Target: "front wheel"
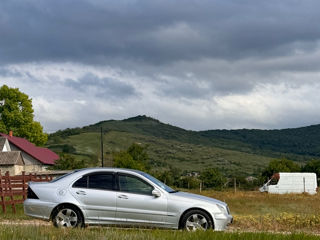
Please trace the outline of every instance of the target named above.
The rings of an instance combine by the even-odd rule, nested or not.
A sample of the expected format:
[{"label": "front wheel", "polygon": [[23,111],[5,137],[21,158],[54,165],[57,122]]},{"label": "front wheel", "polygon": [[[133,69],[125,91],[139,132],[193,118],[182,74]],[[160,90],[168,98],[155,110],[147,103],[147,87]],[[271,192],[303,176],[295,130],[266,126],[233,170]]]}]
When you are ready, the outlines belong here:
[{"label": "front wheel", "polygon": [[187,230],[188,231],[193,231],[202,230],[204,231],[209,229],[212,228],[212,223],[211,219],[206,212],[205,212],[201,210],[192,210],[188,212],[183,216],[182,223],[183,228]]},{"label": "front wheel", "polygon": [[82,216],[78,209],[71,207],[60,207],[62,208],[58,208],[53,216],[53,223],[55,227],[64,228],[68,228],[83,227],[84,224]]}]

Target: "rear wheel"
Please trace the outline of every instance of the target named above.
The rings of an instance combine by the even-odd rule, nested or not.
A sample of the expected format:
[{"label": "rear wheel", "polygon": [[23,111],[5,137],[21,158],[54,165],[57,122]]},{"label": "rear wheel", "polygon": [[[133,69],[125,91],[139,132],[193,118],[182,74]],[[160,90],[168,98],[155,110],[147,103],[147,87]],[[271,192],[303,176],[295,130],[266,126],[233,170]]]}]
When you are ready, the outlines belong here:
[{"label": "rear wheel", "polygon": [[53,215],[53,222],[54,226],[61,228],[68,228],[83,227],[84,225],[83,217],[82,216],[79,210],[74,207],[72,207],[68,206],[68,207],[63,206],[59,208],[58,208]]},{"label": "rear wheel", "polygon": [[193,231],[202,230],[204,231],[209,229],[212,228],[212,221],[210,217],[209,217],[207,213],[201,210],[191,210],[184,215],[182,219],[182,227],[188,231]]}]

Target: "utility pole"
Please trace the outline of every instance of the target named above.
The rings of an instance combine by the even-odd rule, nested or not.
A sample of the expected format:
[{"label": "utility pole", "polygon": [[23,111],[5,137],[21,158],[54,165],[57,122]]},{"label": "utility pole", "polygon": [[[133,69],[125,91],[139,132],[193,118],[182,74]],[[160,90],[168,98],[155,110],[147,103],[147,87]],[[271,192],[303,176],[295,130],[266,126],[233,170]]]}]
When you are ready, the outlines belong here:
[{"label": "utility pole", "polygon": [[[1,100],[0,103],[0,107],[3,107],[5,103],[5,100]],[[0,120],[1,118],[1,111],[0,113]]]},{"label": "utility pole", "polygon": [[103,152],[104,154],[103,145],[103,131],[101,126],[101,140],[100,138],[101,142],[101,155],[102,167],[104,167],[104,159]]}]

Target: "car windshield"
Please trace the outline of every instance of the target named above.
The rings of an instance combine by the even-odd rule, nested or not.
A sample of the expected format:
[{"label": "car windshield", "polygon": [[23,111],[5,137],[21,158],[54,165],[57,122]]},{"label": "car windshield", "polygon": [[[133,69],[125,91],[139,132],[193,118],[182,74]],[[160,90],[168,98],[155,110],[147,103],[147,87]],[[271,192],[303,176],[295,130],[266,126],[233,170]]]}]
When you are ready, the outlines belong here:
[{"label": "car windshield", "polygon": [[171,188],[157,179],[152,176],[148,174],[143,172],[138,172],[142,175],[153,182],[154,183],[169,193],[172,193],[177,192],[177,191]]}]

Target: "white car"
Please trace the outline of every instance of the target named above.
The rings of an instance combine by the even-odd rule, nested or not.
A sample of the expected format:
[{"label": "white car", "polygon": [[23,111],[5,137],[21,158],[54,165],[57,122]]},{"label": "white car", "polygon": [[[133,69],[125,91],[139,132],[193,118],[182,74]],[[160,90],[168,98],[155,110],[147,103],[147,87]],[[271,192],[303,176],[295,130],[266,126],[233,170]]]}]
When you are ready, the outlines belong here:
[{"label": "white car", "polygon": [[58,227],[81,227],[92,224],[143,226],[179,229],[185,229],[189,231],[213,229],[216,230],[223,230],[231,223],[233,218],[230,214],[227,204],[215,199],[199,195],[176,191],[166,185],[148,174],[140,171],[126,169],[108,168],[89,168],[87,169],[77,170],[63,176],[47,183],[39,182],[30,182],[28,189],[28,196],[24,203],[24,210],[26,215],[47,220],[52,220],[54,225]]}]

